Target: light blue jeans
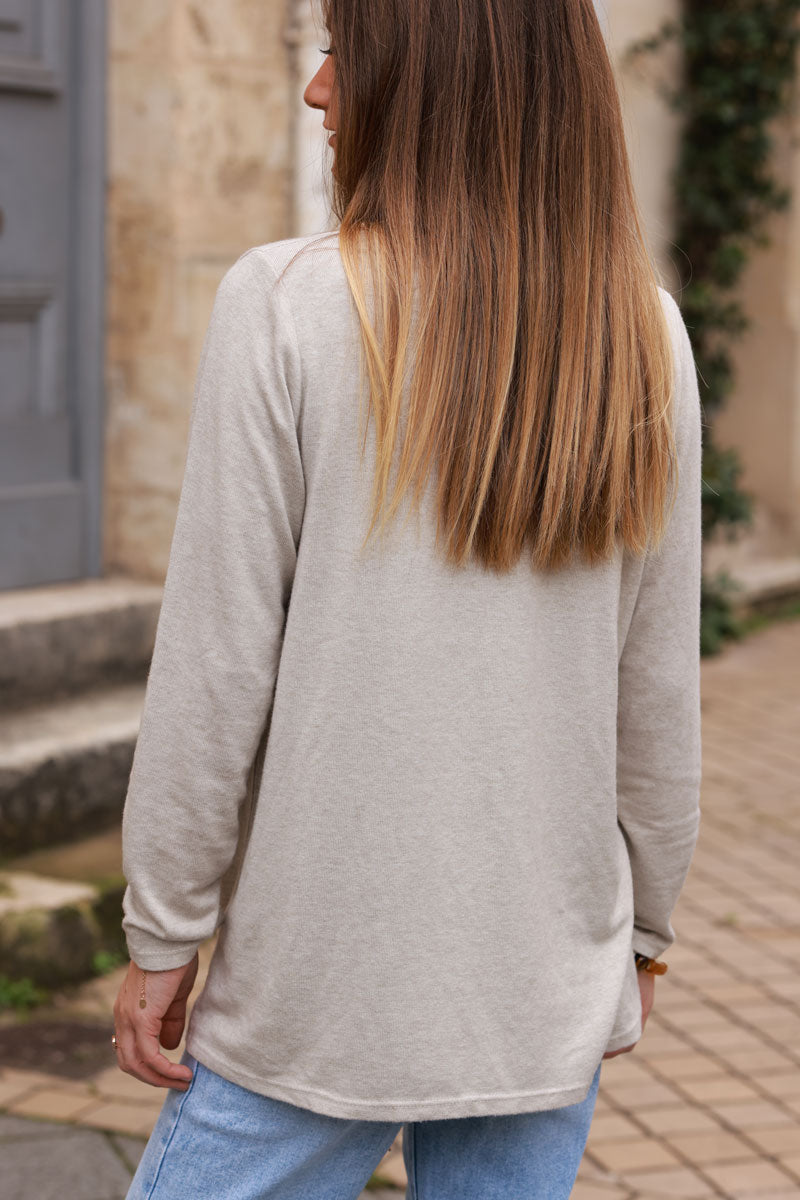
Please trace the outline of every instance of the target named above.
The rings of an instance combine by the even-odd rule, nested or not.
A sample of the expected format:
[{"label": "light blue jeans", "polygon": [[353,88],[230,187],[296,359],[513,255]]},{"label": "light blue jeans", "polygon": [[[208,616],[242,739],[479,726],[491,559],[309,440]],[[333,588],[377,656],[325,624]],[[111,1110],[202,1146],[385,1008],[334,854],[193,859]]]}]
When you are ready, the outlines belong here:
[{"label": "light blue jeans", "polygon": [[409,1182],[405,1200],[568,1200],[587,1141],[600,1079],[600,1064],[584,1101],[561,1108],[506,1116],[482,1116],[401,1123],[331,1117],[262,1095],[224,1079],[184,1050],[181,1060],[192,1068],[193,1076],[187,1091],[169,1089],[125,1200],[355,1200],[402,1127],[404,1159]]}]

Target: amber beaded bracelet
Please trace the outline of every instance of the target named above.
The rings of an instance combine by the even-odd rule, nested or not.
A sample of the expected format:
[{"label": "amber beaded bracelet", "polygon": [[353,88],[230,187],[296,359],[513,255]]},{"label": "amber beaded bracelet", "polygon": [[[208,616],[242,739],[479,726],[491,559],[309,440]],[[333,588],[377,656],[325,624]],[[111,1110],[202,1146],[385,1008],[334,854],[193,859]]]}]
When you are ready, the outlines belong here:
[{"label": "amber beaded bracelet", "polygon": [[662,975],[668,971],[668,965],[655,959],[634,951],[634,956],[637,969],[642,969],[652,974]]}]

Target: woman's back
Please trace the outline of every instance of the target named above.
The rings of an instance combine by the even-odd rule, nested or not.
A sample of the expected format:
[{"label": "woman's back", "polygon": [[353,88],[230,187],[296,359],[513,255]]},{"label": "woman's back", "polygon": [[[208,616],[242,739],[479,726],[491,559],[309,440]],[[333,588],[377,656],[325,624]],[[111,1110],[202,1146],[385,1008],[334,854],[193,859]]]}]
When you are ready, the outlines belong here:
[{"label": "woman's back", "polygon": [[631,1044],[641,1033],[641,1006],[632,949],[655,956],[673,941],[670,916],[691,858],[699,812],[700,407],[691,349],[678,307],[662,289],[675,360],[675,430],[679,469],[676,501],[662,545],[645,559],[626,552],[593,567],[576,560],[557,572],[534,571],[525,556],[505,573],[447,563],[434,544],[434,482],[417,511],[365,546],[375,445],[371,423],[362,458],[358,320],[335,234],[255,246],[239,258],[220,285],[198,375],[186,472],[124,821],[125,931],[134,961],[147,970],[179,966],[222,921],[207,983],[192,1012],[186,1047],[204,1063],[246,1087],[334,1117],[408,1120],[536,1111],[582,1099],[603,1052]]}]

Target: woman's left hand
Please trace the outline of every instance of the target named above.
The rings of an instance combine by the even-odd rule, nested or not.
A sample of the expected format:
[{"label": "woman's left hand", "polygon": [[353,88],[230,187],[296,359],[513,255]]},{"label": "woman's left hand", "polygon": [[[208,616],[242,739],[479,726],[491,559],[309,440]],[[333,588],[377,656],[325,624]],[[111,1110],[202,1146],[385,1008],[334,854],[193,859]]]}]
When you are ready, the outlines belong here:
[{"label": "woman's left hand", "polygon": [[[187,999],[195,982],[199,964],[197,951],[190,963],[169,970],[145,971],[131,960],[113,1007],[118,1067],[144,1082],[159,1087],[173,1087],[184,1092],[192,1078],[191,1068],[187,1065],[173,1062],[160,1052],[159,1044],[173,1050],[180,1042],[185,1024]],[[143,996],[146,1002],[143,1008],[140,1002]]]},{"label": "woman's left hand", "polygon": [[[645,1024],[653,1005],[655,984],[655,975],[643,969],[636,969],[642,1007],[642,1031],[644,1031]],[[639,1042],[635,1042],[629,1046],[605,1053],[603,1059],[610,1058],[632,1051]]]}]

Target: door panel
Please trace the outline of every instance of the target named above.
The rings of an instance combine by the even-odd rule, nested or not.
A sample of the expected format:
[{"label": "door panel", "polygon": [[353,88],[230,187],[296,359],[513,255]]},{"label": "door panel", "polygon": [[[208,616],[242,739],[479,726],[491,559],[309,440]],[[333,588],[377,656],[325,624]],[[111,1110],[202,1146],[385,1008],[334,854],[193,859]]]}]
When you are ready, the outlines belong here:
[{"label": "door panel", "polygon": [[[0,391],[0,588],[39,584],[97,573],[100,555],[97,542],[100,462],[97,426],[102,420],[102,358],[96,326],[103,307],[96,300],[103,290],[102,226],[90,230],[86,218],[104,189],[104,155],[87,153],[87,142],[97,142],[103,124],[97,120],[97,107],[103,108],[105,65],[104,5],[84,0],[0,0]],[[95,355],[94,369],[88,375],[85,354]]]}]

